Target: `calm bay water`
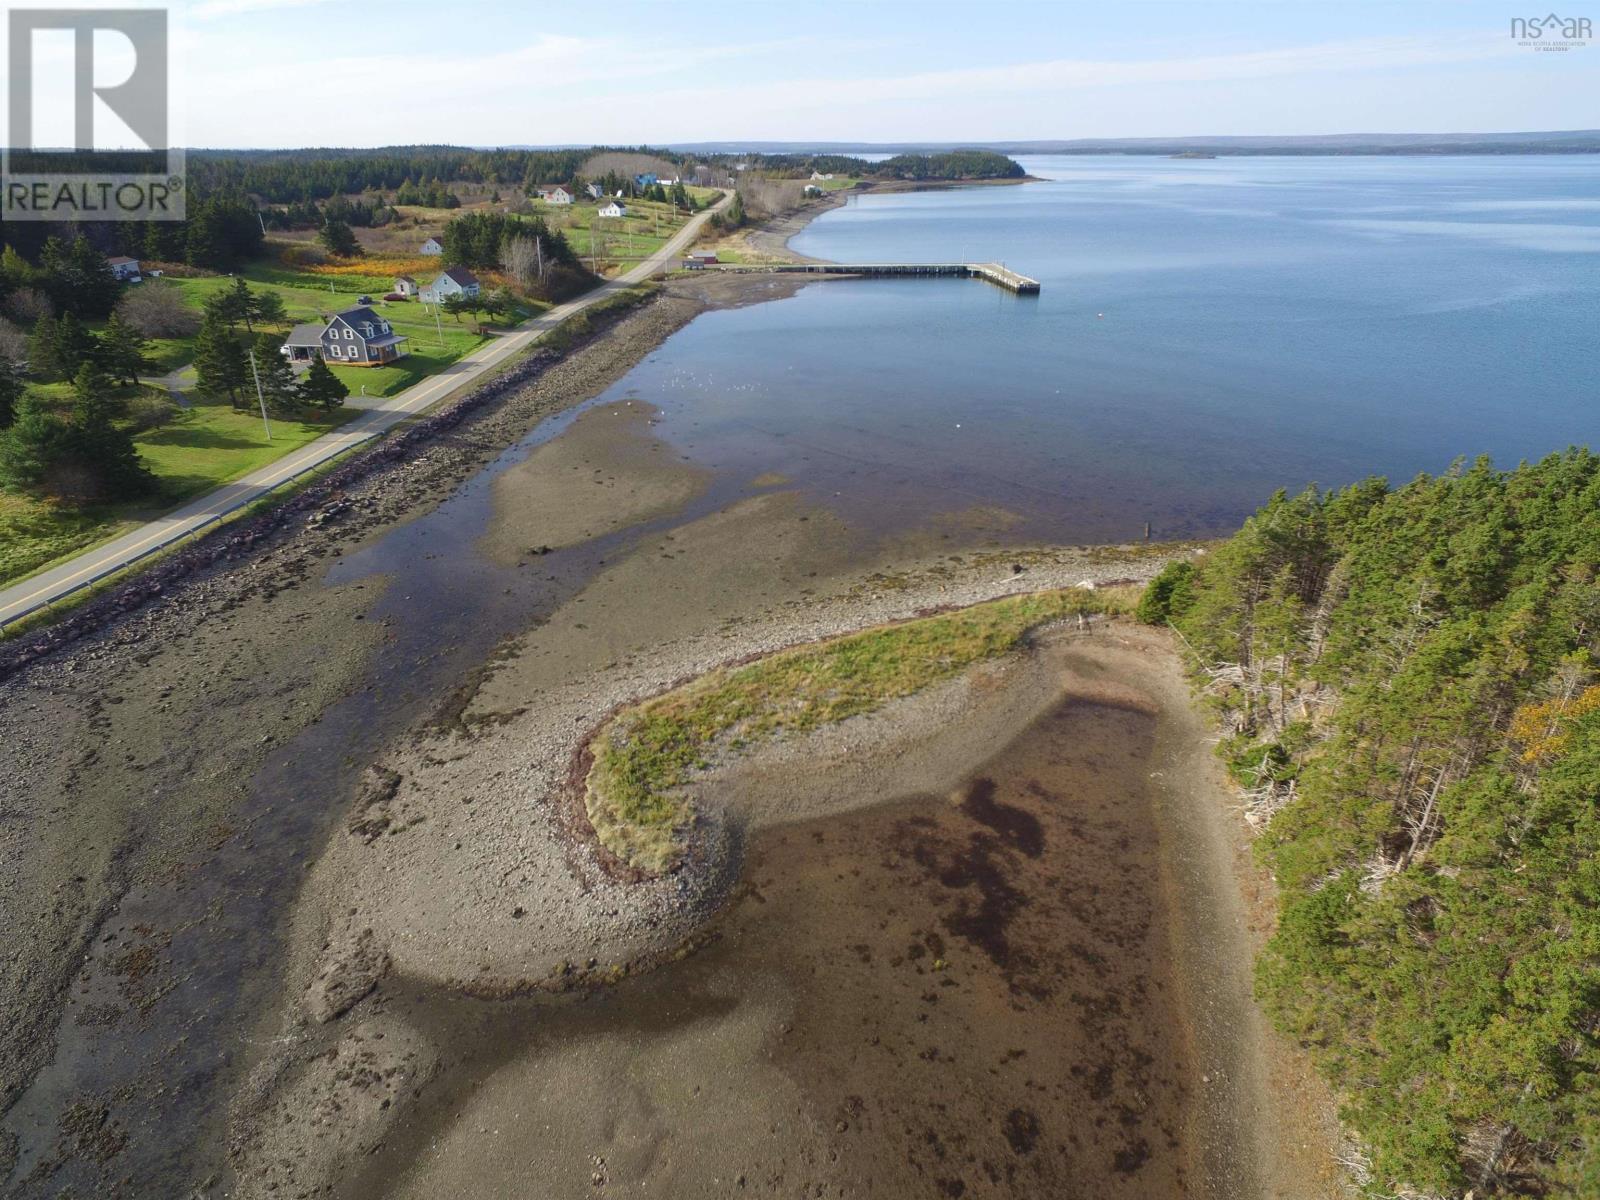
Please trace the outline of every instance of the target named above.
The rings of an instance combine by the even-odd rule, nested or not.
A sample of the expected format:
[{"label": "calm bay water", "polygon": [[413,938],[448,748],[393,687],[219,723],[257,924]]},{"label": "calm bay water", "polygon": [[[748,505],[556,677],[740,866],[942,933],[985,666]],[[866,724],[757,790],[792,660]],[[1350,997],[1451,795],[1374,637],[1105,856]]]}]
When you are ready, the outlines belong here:
[{"label": "calm bay water", "polygon": [[1228,532],[1275,488],[1341,484],[1374,472],[1399,480],[1483,453],[1508,466],[1600,434],[1600,159],[1572,155],[1456,158],[1268,158],[1201,160],[1055,156],[1024,161],[1041,184],[859,197],[816,221],[792,243],[802,253],[840,261],[998,260],[1043,281],[1042,296],[1023,299],[974,281],[890,280],[818,284],[787,300],[703,316],[612,389],[607,398],[641,397],[664,408],[662,431],[695,459],[734,472],[781,472],[858,520],[893,526],[926,514],[998,505],[1023,517],[1018,534],[1101,541],[1135,537],[1149,520],[1160,537]]}]

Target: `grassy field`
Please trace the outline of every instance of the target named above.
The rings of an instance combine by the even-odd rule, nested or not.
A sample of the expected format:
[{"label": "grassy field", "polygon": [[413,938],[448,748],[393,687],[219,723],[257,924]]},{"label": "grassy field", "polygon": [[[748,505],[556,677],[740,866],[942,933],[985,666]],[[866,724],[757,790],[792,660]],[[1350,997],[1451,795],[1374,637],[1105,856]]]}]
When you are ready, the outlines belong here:
[{"label": "grassy field", "polygon": [[[396,332],[407,337],[408,356],[384,367],[360,367],[329,364],[334,374],[343,380],[354,395],[390,396],[409,387],[425,377],[434,374],[487,340],[470,318],[443,317],[438,320],[417,301],[383,303],[381,296],[389,291],[395,274],[373,269],[332,274],[316,274],[263,264],[242,272],[252,289],[274,291],[282,297],[290,323],[311,322],[356,305],[362,295],[372,296],[374,309],[390,322]],[[196,307],[201,307],[209,296],[234,286],[232,277],[172,279]],[[164,357],[164,361],[183,356],[178,343]],[[511,319],[513,323],[534,312],[533,306]],[[284,327],[274,327],[269,332],[284,333]]]},{"label": "grassy field", "polygon": [[[308,414],[305,420],[272,419],[269,442],[257,411],[235,412],[230,404],[199,403],[178,413],[169,425],[135,435],[135,443],[146,464],[157,476],[158,492],[140,502],[78,510],[60,507],[45,500],[9,494],[0,495],[0,583],[12,583],[57,561],[117,535],[183,501],[246,474],[341,425],[358,413],[349,407],[329,414]],[[34,388],[35,393],[64,401],[68,386],[59,384]]]},{"label": "grassy field", "polygon": [[1065,589],[1002,599],[952,613],[874,629],[828,641],[782,651],[740,668],[717,670],[682,687],[623,710],[596,735],[585,803],[596,834],[607,848],[636,867],[659,872],[676,864],[693,807],[684,790],[715,752],[735,752],[789,732],[801,733],[866,712],[956,675],[973,664],[1017,649],[1031,629],[1072,614],[1130,612],[1137,600],[1138,588],[1097,590]]},{"label": "grassy field", "polygon": [[[599,274],[611,276],[623,273],[657,251],[686,224],[690,216],[668,204],[639,200],[626,200],[627,214],[621,218],[602,218],[597,215],[600,204],[586,199],[567,207],[535,202],[536,212],[553,228],[562,232],[575,252],[587,266],[593,260]],[[594,231],[601,231],[603,255],[595,256]],[[691,193],[704,192],[714,198],[716,193],[708,189],[690,189]]]}]

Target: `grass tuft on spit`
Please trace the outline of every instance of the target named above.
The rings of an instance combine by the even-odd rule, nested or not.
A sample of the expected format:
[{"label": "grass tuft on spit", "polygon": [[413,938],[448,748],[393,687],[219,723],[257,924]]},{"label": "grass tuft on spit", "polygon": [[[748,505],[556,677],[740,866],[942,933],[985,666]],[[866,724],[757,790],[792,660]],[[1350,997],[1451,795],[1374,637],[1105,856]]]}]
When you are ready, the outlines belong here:
[{"label": "grass tuft on spit", "polygon": [[708,762],[714,746],[736,752],[783,733],[803,733],[871,710],[954,676],[975,663],[1016,650],[1030,632],[1050,622],[1082,614],[1126,614],[1138,600],[1138,587],[1095,589],[1073,588],[1022,595],[781,651],[744,666],[715,670],[688,684],[620,711],[597,735],[585,793],[589,819],[603,845],[629,864],[654,873],[677,864],[694,808],[684,789]]}]

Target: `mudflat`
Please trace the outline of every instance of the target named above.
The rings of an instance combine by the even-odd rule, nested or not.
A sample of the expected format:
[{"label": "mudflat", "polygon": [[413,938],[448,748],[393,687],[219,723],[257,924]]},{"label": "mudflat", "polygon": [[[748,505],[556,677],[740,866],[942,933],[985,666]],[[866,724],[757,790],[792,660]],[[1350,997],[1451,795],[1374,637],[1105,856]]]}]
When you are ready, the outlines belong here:
[{"label": "mudflat", "polygon": [[[621,873],[596,850],[575,803],[585,739],[611,711],[714,668],[788,646],[1020,591],[1146,577],[1176,550],[1018,545],[1004,541],[1005,513],[870,536],[773,476],[713,480],[657,448],[645,405],[599,406],[519,457],[504,450],[541,420],[600,392],[644,352],[706,307],[782,293],[774,281],[688,280],[415,461],[375,476],[341,510],[5,683],[4,727],[19,770],[7,804],[32,819],[3,827],[4,901],[23,951],[1,965],[13,1041],[0,1169],[18,1195],[95,1194],[514,1194],[538,1179],[553,1193],[716,1193],[739,1185],[788,1195],[799,1182],[863,1194],[1027,1194],[1092,1180],[1084,1194],[1325,1195],[1325,1141],[1249,1005],[1248,960],[1258,921],[1241,889],[1260,888],[1170,653],[1158,635],[1107,624],[984,666],[884,710],[706,774],[702,849],[683,870],[653,879]],[[545,491],[550,463],[602,480],[566,510]]]}]

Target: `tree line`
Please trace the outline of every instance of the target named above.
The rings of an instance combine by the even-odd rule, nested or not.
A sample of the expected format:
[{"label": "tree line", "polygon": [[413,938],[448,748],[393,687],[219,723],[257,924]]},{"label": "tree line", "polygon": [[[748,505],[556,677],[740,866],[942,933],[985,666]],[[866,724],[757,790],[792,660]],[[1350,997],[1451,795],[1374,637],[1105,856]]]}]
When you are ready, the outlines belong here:
[{"label": "tree line", "polygon": [[1396,488],[1377,478],[1332,493],[1278,494],[1200,566],[1173,564],[1147,590],[1140,615],[1177,628],[1196,680],[1224,725],[1220,750],[1261,831],[1257,847],[1279,885],[1279,923],[1258,964],[1258,993],[1278,1027],[1300,1041],[1343,1096],[1343,1115],[1363,1146],[1351,1165],[1376,1194],[1600,1196],[1600,579],[1600,458],[1576,448],[1505,472],[1482,461]]}]

